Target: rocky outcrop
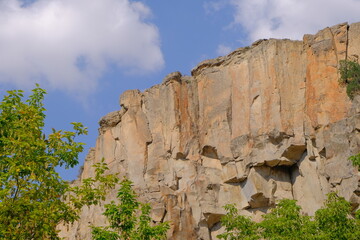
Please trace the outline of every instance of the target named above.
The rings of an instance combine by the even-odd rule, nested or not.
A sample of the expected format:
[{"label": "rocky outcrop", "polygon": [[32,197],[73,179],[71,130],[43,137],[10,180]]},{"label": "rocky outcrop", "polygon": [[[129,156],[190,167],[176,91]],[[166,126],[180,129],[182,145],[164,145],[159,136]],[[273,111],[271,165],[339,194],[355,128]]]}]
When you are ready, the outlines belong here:
[{"label": "rocky outcrop", "polygon": [[[132,90],[124,92],[120,98],[121,110],[109,114],[101,119],[98,139],[85,164],[81,179],[94,174],[90,166],[104,158],[110,168],[110,172],[128,176],[134,182],[134,186],[144,202],[150,202],[153,208],[152,216],[155,221],[170,221],[171,227],[168,235],[170,239],[216,239],[216,235],[223,230],[219,221],[224,212],[223,205],[234,202],[242,213],[258,219],[282,198],[296,199],[305,213],[312,214],[321,206],[327,192],[336,191],[352,203],[355,210],[359,205],[359,174],[347,159],[360,151],[360,97],[351,102],[338,82],[338,61],[360,54],[360,23],[349,25],[345,23],[321,31],[314,35],[305,35],[303,41],[278,40],[274,39],[258,41],[250,47],[241,48],[224,57],[205,61],[193,69],[191,76],[183,76],[178,72],[167,75],[162,83],[144,91]],[[102,207],[83,208],[81,220],[70,226],[62,227],[61,235],[68,239],[90,239],[88,224],[105,225],[105,220],[101,215]],[[108,201],[113,200],[117,194],[115,190],[109,193]]]}]

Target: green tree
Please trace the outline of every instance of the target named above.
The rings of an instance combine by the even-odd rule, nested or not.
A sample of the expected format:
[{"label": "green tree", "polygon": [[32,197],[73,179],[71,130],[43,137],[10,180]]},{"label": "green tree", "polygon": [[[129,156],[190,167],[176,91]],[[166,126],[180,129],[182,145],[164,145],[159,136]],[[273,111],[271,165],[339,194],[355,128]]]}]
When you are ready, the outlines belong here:
[{"label": "green tree", "polygon": [[278,204],[270,213],[264,215],[264,220],[259,224],[262,231],[261,233],[263,238],[268,239],[284,240],[287,239],[291,240],[300,239],[313,239],[312,236],[316,234],[316,230],[311,222],[309,217],[301,215],[300,211],[301,207],[297,205],[295,200],[283,199]]},{"label": "green tree", "polygon": [[225,232],[217,236],[219,239],[230,240],[236,240],[240,239],[247,240],[256,240],[260,238],[258,224],[254,222],[248,217],[240,215],[234,204],[229,204],[224,207],[227,212],[227,214],[221,218],[221,222],[224,227],[225,225]]},{"label": "green tree", "polygon": [[340,75],[340,83],[345,84],[346,84],[347,95],[348,95],[350,99],[353,99],[356,95],[360,93],[360,64],[359,64],[357,59],[355,60],[341,60],[339,69]]},{"label": "green tree", "polygon": [[351,211],[351,205],[344,198],[340,197],[335,193],[329,193],[324,207],[316,211],[315,215],[315,219],[316,225],[320,231],[320,236],[324,239],[350,240],[359,239],[360,235],[356,235],[359,230],[358,225],[356,222],[357,220],[350,217]]},{"label": "green tree", "polygon": [[47,136],[43,133],[45,116],[43,102],[44,96],[46,92],[37,85],[30,96],[25,101],[22,90],[9,91],[0,104],[0,238],[9,240],[48,239],[58,239],[56,227],[59,223],[70,223],[78,219],[79,210],[84,205],[95,204],[105,197],[104,189],[114,186],[117,180],[115,176],[103,176],[107,166],[102,162],[97,165],[97,175],[95,179],[88,179],[82,187],[71,187],[68,182],[63,180],[56,171],[57,167],[71,168],[78,164],[78,155],[83,149],[83,143],[75,142],[75,137],[86,134],[87,130],[79,123],[72,123],[73,131],[52,130],[52,133]]},{"label": "green tree", "polygon": [[137,200],[137,196],[131,185],[132,183],[129,179],[124,179],[121,183],[118,193],[119,204],[115,204],[113,201],[109,204],[105,205],[105,212],[102,214],[106,216],[110,223],[109,227],[100,227],[92,226],[92,235],[94,240],[157,240],[163,239],[166,237],[166,233],[169,228],[169,223],[166,222],[155,225],[151,225],[150,211],[151,209],[149,205],[141,203]]},{"label": "green tree", "polygon": [[250,239],[285,240],[285,239],[294,240],[327,240],[331,239],[338,240],[352,240],[359,239],[360,233],[360,212],[357,212],[355,219],[351,215],[351,210],[350,203],[335,193],[330,193],[325,203],[324,207],[316,211],[314,219],[308,216],[301,215],[301,208],[297,205],[295,200],[284,199],[279,202],[277,206],[268,213],[263,215],[263,221],[259,223],[253,222],[250,218],[239,215],[234,205],[229,205],[225,206],[227,213],[220,221],[225,228],[225,232],[217,236],[221,239],[230,240]]}]

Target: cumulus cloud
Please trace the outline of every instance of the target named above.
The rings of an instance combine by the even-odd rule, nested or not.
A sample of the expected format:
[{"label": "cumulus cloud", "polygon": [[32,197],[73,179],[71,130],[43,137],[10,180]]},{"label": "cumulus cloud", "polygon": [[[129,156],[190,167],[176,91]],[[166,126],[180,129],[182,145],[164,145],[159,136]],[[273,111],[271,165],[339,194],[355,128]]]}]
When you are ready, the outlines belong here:
[{"label": "cumulus cloud", "polygon": [[323,28],[344,22],[355,22],[360,20],[359,16],[360,2],[359,0],[281,0],[226,0],[227,3],[234,7],[235,11],[233,24],[241,26],[249,35],[249,40],[254,41],[263,38],[280,38],[301,39],[304,33],[314,33]]},{"label": "cumulus cloud", "polygon": [[159,41],[159,34],[156,26],[148,22],[151,12],[149,8],[142,3],[125,0],[25,0],[0,0],[0,82],[13,83],[22,87],[29,85],[33,86],[34,81],[56,89],[89,93],[95,89],[100,78],[109,64],[114,65],[128,72],[144,72],[155,71],[161,68],[164,63]]}]

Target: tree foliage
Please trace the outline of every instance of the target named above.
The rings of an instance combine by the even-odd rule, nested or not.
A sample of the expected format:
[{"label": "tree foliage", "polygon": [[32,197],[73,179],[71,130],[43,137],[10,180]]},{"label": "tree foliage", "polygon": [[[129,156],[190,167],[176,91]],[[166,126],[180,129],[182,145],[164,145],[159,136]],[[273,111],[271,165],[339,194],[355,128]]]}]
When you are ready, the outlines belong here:
[{"label": "tree foliage", "polygon": [[131,186],[132,182],[125,178],[121,183],[121,185],[117,195],[120,203],[116,205],[113,201],[109,204],[105,205],[105,212],[102,214],[106,216],[110,223],[109,227],[100,227],[92,226],[92,235],[94,240],[158,240],[166,238],[166,233],[169,228],[169,224],[166,222],[155,225],[151,224],[150,211],[151,209],[149,205],[141,203],[137,200],[137,195]]},{"label": "tree foliage", "polygon": [[[102,162],[97,165],[97,176],[93,179],[86,179],[82,187],[72,187],[60,177],[55,168],[60,167],[71,168],[78,164],[78,155],[83,149],[83,144],[75,141],[75,137],[88,133],[81,123],[72,123],[74,131],[53,130],[48,136],[43,133],[45,116],[43,102],[46,92],[37,85],[30,96],[25,101],[22,90],[9,91],[0,104],[0,239],[19,239],[23,240],[32,239],[58,239],[56,227],[59,223],[71,223],[77,219],[80,208],[85,205],[95,204],[105,196],[105,189],[113,187],[117,180],[115,176],[103,176],[107,166]],[[63,196],[68,200],[64,201]]]},{"label": "tree foliage", "polygon": [[326,201],[325,202],[325,206],[318,210],[315,214],[315,220],[317,228],[318,228],[319,236],[323,239],[354,240],[359,239],[359,222],[355,219],[349,217],[351,211],[351,207],[350,203],[343,198],[338,196],[334,193],[329,193]]},{"label": "tree foliage", "polygon": [[258,231],[258,225],[252,221],[250,217],[239,215],[238,211],[234,204],[229,204],[224,207],[228,214],[222,217],[221,222],[224,227],[225,225],[225,232],[217,236],[219,239],[230,240],[244,239],[245,240],[256,240],[260,238]]},{"label": "tree foliage", "polygon": [[304,216],[300,214],[301,207],[297,205],[295,200],[283,199],[285,200],[280,201],[276,208],[275,208],[269,213],[264,216],[264,220],[258,225],[262,230],[262,236],[266,239],[290,240],[301,239],[311,239],[311,237],[316,231],[312,229],[312,225],[308,216]]},{"label": "tree foliage", "polygon": [[346,84],[347,95],[348,95],[350,99],[353,99],[356,95],[360,93],[360,64],[358,63],[358,59],[354,59],[356,60],[341,60],[339,69],[340,75],[340,81],[342,84]]},{"label": "tree foliage", "polygon": [[359,211],[354,219],[351,215],[351,207],[349,202],[335,193],[330,193],[323,207],[315,212],[315,217],[311,217],[302,215],[300,206],[296,205],[296,201],[287,199],[281,200],[278,205],[269,212],[263,216],[263,221],[259,223],[253,222],[250,218],[239,215],[234,205],[228,205],[224,207],[227,213],[220,221],[225,228],[225,232],[217,236],[221,239],[227,240],[254,239],[281,240],[289,239],[290,240],[304,239],[311,240],[327,240],[331,239],[342,240],[352,240],[359,239],[360,233],[360,218]]}]

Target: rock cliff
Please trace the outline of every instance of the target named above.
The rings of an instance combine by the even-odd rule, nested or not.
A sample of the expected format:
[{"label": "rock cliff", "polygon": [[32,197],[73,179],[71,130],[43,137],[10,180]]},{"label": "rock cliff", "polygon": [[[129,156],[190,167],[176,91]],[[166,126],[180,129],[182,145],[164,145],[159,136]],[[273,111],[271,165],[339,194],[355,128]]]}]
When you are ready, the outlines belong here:
[{"label": "rock cliff", "polygon": [[[305,213],[312,214],[321,206],[328,192],[336,191],[350,201],[356,210],[360,204],[359,174],[346,158],[360,152],[360,96],[351,103],[343,87],[338,84],[338,61],[360,54],[360,23],[350,24],[344,23],[322,30],[315,35],[305,35],[303,41],[279,40],[274,39],[257,41],[252,46],[238,49],[227,56],[202,62],[192,70],[191,76],[183,76],[178,72],[167,75],[162,83],[144,91],[128,90],[120,96],[120,110],[104,116],[100,121],[99,135],[95,147],[89,153],[80,179],[95,175],[90,166],[104,158],[113,173],[129,176],[143,201],[151,203],[153,209],[152,216],[155,221],[171,221],[169,239],[213,239],[222,230],[219,221],[224,212],[223,205],[235,202],[243,214],[257,219],[282,198],[296,199]],[[82,212],[80,221],[70,226],[62,227],[61,235],[67,239],[91,239],[88,224],[105,225],[102,207],[85,207]],[[109,193],[108,201],[115,199],[117,189]]]}]

